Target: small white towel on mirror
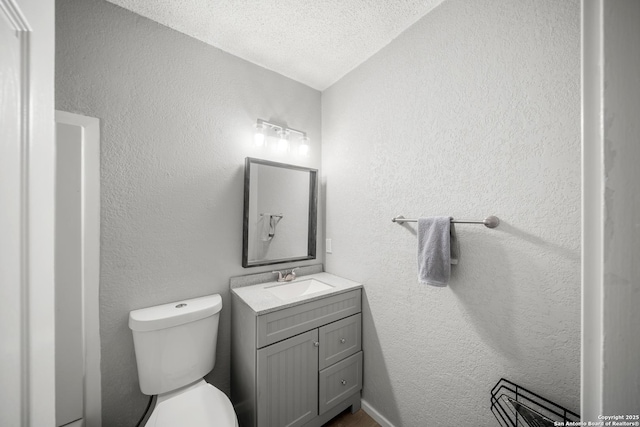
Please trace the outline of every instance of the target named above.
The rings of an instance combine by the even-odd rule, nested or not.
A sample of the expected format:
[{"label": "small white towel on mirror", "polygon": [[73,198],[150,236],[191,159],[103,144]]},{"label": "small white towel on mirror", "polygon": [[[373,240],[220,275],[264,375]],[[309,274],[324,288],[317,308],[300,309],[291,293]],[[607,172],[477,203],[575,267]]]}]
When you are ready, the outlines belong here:
[{"label": "small white towel on mirror", "polygon": [[272,239],[271,232],[271,218],[272,216],[269,212],[260,214],[259,226],[260,232],[259,231],[260,240],[264,242],[268,242]]},{"label": "small white towel on mirror", "polygon": [[429,218],[418,218],[418,277],[419,283],[442,287],[447,286],[450,278],[451,270],[451,264],[457,263],[459,259],[459,246],[455,230],[450,217],[429,217]]}]

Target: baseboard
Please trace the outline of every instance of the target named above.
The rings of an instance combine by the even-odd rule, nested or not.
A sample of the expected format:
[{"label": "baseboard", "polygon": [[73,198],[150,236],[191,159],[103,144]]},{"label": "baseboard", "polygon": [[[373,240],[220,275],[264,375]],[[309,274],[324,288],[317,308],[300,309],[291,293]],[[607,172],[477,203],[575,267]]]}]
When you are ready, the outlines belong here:
[{"label": "baseboard", "polygon": [[381,414],[366,401],[361,399],[361,405],[363,410],[372,418],[379,424],[383,427],[396,427],[390,422]]}]

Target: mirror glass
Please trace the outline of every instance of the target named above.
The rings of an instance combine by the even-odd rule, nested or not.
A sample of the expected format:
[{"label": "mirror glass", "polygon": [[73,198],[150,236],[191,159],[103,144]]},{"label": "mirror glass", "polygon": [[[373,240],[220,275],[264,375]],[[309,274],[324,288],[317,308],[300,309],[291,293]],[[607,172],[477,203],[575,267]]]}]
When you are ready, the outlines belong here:
[{"label": "mirror glass", "polygon": [[242,263],[243,267],[257,266],[316,258],[317,192],[317,170],[286,164],[247,157],[245,163],[243,242],[243,252]]}]

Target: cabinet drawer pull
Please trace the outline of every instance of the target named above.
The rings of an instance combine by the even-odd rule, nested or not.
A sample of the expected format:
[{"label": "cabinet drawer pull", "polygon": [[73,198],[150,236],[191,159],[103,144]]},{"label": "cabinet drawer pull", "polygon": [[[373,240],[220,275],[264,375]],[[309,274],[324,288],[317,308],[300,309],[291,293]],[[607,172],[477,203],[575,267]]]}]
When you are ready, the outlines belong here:
[{"label": "cabinet drawer pull", "polygon": [[320,343],[317,341],[312,344],[316,347],[319,347]]},{"label": "cabinet drawer pull", "polygon": [[347,384],[347,381],[343,379],[342,381],[341,379],[341,383],[343,386]]},{"label": "cabinet drawer pull", "polygon": [[341,340],[340,338],[340,343],[344,344],[346,341],[345,337],[344,339],[343,337]]}]

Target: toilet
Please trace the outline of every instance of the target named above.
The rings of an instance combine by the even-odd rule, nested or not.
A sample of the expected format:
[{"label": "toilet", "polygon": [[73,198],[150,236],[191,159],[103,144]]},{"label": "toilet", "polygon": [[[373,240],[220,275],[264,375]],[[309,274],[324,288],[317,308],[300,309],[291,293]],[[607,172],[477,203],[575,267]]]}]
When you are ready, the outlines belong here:
[{"label": "toilet", "polygon": [[221,295],[216,294],[132,311],[129,316],[129,326],[132,331],[141,392],[147,395],[157,395],[156,404],[145,417],[146,421],[144,425],[150,427],[172,427],[186,425],[193,427],[238,427],[238,421],[231,402],[224,393],[206,382],[203,377],[214,368],[219,317],[222,304]]}]

